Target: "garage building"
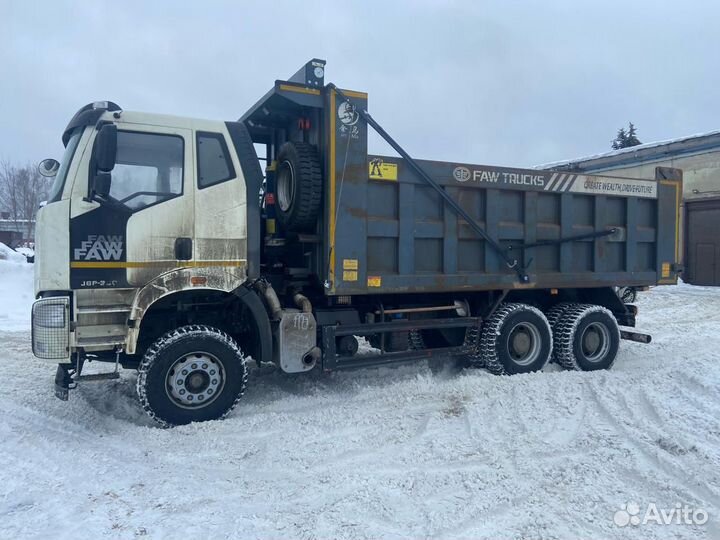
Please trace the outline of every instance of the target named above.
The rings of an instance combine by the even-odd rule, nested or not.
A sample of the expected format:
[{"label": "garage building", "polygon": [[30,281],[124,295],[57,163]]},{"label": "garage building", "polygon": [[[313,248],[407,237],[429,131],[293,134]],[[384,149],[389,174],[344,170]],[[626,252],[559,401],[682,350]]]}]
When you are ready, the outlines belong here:
[{"label": "garage building", "polygon": [[655,167],[672,167],[683,169],[683,216],[681,232],[682,256],[685,268],[683,279],[691,284],[720,286],[720,130],[666,141],[654,142],[587,157],[545,164],[537,168],[578,173],[603,174],[633,178],[655,178]]}]

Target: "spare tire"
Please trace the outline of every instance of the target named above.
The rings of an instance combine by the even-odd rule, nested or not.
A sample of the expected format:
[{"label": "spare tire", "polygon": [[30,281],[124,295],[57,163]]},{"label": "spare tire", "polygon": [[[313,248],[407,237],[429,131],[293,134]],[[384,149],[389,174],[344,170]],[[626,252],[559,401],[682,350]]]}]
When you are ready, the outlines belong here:
[{"label": "spare tire", "polygon": [[288,142],[281,147],[278,154],[275,184],[275,202],[277,219],[286,230],[297,232],[303,232],[314,230],[321,208],[322,198],[322,176],[320,160],[316,148],[308,143]]}]

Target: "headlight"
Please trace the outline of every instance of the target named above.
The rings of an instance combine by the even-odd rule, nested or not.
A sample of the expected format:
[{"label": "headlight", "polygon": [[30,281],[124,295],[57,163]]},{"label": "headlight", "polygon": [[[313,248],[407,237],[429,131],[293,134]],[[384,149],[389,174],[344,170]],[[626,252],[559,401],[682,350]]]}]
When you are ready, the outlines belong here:
[{"label": "headlight", "polygon": [[39,300],[33,304],[32,313],[32,346],[34,355],[39,358],[46,359],[66,359],[70,356],[69,347],[69,297],[52,297]]},{"label": "headlight", "polygon": [[47,303],[43,304],[36,304],[33,316],[33,323],[39,327],[48,328],[63,328],[65,325],[65,320],[66,312],[65,305],[56,303]]}]

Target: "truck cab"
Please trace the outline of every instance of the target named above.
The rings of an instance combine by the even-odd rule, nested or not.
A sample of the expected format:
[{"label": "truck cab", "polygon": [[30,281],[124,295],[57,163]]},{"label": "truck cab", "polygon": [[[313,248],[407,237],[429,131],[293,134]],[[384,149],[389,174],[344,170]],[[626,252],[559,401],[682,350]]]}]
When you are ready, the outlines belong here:
[{"label": "truck cab", "polygon": [[[190,287],[195,268],[206,278],[221,283],[223,290],[232,290],[247,279],[248,270],[248,244],[247,219],[248,185],[227,123],[121,111],[114,103],[100,102],[83,107],[72,119],[63,136],[66,147],[63,162],[55,178],[50,199],[37,215],[38,262],[35,275],[35,295],[57,297],[62,290],[72,297],[70,348],[81,347],[86,351],[101,350],[127,344],[127,320],[132,309],[143,309],[134,303],[138,291],[147,287],[172,289],[167,279],[185,279]],[[260,174],[258,161],[244,164],[255,173],[252,197],[257,202]],[[182,276],[166,274],[183,267]],[[234,126],[241,131],[237,144],[243,144],[241,125]]]}]

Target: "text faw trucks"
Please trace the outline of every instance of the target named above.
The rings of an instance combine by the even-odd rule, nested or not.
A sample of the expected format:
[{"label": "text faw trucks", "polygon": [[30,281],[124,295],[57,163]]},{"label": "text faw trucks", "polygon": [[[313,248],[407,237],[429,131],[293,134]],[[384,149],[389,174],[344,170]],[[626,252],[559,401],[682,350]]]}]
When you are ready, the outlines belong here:
[{"label": "text faw trucks", "polygon": [[[678,238],[681,172],[660,167],[654,179],[642,180],[412,159],[368,113],[368,95],[324,83],[325,62],[314,59],[287,81],[280,81],[237,121],[222,122],[125,111],[111,101],[87,105],[76,113],[61,136],[66,150],[61,163],[46,159],[40,170],[55,177],[49,200],[37,215],[36,300],[32,310],[32,347],[36,357],[57,363],[56,394],[64,400],[78,381],[117,376],[117,367],[136,369],[138,398],[148,414],[166,426],[225,417],[244,393],[249,361],[274,363],[286,373],[325,371],[425,359],[483,367],[498,375],[540,371],[551,359],[567,369],[596,370],[612,367],[621,338],[648,342],[650,337],[621,327],[634,327],[637,309],[620,301],[614,288],[675,283],[680,270]],[[376,130],[401,157],[367,155],[368,128]],[[87,361],[115,362],[115,371],[104,375],[81,375]],[[358,336],[372,345],[358,350]]]}]

